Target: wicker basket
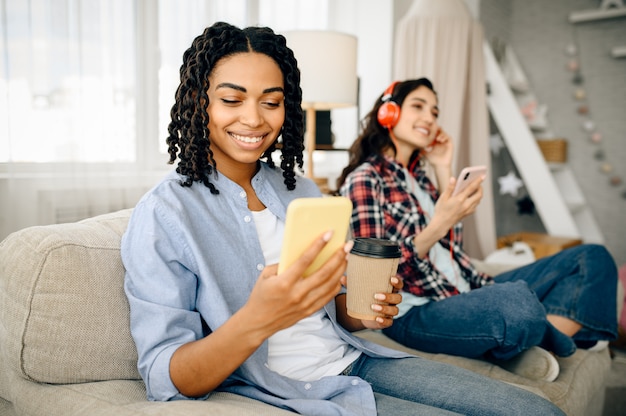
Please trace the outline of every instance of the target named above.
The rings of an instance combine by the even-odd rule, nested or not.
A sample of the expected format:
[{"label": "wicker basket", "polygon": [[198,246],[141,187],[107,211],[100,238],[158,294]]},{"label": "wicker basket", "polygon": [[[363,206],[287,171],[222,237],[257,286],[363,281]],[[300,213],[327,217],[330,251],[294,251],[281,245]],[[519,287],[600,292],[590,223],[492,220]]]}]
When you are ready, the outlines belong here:
[{"label": "wicker basket", "polygon": [[567,159],[567,141],[564,139],[558,138],[560,139],[537,139],[537,142],[542,153],[544,157],[547,162],[558,163],[565,163]]}]

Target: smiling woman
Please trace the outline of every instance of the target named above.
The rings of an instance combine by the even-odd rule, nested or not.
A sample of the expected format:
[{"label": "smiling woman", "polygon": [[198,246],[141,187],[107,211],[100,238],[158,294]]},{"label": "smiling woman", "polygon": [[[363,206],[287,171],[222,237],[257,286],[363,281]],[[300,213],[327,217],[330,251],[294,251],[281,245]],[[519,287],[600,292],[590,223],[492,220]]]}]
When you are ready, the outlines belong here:
[{"label": "smiling woman", "polygon": [[245,52],[233,55],[223,59],[217,64],[209,77],[208,97],[209,101],[207,112],[211,114],[208,125],[210,149],[215,166],[223,174],[243,187],[246,192],[249,204],[259,209],[262,205],[251,187],[249,179],[258,170],[257,161],[272,147],[281,131],[285,118],[283,76],[277,62],[265,54]]},{"label": "smiling woman", "polygon": [[[303,166],[303,121],[301,105],[301,89],[296,85],[285,85],[285,79],[288,75],[293,82],[299,82],[300,76],[291,51],[286,55],[268,40],[269,33],[262,30],[256,31],[245,29],[240,33],[236,32],[228,55],[218,60],[210,42],[213,36],[219,36],[225,29],[217,23],[197,37],[185,55],[182,71],[189,71],[191,75],[177,90],[175,103],[172,108],[167,141],[171,164],[179,158],[177,172],[186,176],[183,184],[190,186],[195,182],[202,182],[215,194],[219,193],[210,176],[219,172],[243,187],[253,205],[258,206],[256,196],[251,187],[250,179],[258,169],[257,163],[260,158],[266,161],[270,167],[274,167],[274,161],[271,156],[276,149],[277,137],[282,136],[281,163],[287,189],[295,189],[295,167]],[[244,39],[245,35],[251,44],[235,42]],[[285,38],[280,36],[281,44],[285,44]]]}]

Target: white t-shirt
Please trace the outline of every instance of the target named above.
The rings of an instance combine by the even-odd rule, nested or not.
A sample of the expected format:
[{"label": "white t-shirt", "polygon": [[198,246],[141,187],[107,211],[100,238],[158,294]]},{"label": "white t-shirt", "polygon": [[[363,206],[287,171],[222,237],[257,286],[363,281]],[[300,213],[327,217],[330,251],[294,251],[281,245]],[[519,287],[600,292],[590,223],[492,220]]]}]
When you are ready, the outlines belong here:
[{"label": "white t-shirt", "polygon": [[[325,376],[338,375],[351,363],[359,357],[361,353],[341,339],[335,331],[325,311],[322,309],[290,327],[277,332],[268,339],[269,344],[268,363],[269,368],[286,377],[303,381],[313,381],[318,380]],[[280,220],[267,209],[260,211],[252,211],[253,216],[266,264],[275,264],[279,261],[284,229],[284,222]]]}]

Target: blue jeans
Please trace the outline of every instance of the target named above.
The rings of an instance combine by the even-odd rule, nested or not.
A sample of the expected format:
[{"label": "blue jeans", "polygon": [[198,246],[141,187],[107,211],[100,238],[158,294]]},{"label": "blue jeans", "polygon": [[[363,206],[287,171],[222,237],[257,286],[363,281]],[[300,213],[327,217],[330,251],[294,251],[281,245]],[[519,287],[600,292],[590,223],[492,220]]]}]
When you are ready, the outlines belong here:
[{"label": "blue jeans", "polygon": [[491,415],[542,415],[565,415],[560,409],[550,402],[530,392],[455,366],[422,358],[386,359],[372,358],[363,354],[353,365],[347,375],[359,377],[371,384],[376,400],[377,414],[382,415],[407,416],[420,415],[453,415],[457,414],[482,416]]},{"label": "blue jeans", "polygon": [[[533,346],[538,345],[560,356],[568,356],[574,353],[578,344],[582,345],[601,340],[609,340],[617,338],[617,314],[616,309],[617,269],[614,261],[604,246],[588,244],[574,247],[496,276],[494,284],[436,302],[432,301],[422,306],[414,307],[383,331],[387,336],[409,347],[432,353],[443,353],[474,358],[483,356],[506,360]],[[554,328],[546,319],[547,314],[559,315],[574,320],[584,327],[571,338]]]}]

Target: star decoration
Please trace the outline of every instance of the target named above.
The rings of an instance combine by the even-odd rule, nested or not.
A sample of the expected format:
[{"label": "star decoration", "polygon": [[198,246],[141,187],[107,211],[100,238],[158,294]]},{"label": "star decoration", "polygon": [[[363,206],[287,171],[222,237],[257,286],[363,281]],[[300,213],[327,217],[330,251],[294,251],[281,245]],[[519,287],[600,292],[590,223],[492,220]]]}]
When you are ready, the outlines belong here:
[{"label": "star decoration", "polygon": [[516,202],[518,209],[518,214],[523,215],[525,214],[530,215],[534,214],[534,209],[535,207],[533,202],[531,198],[527,195],[517,200]]},{"label": "star decoration", "polygon": [[497,133],[490,136],[490,138],[489,143],[491,151],[495,156],[499,156],[500,150],[505,147],[502,139],[500,135],[500,134]]},{"label": "star decoration", "polygon": [[509,173],[505,176],[497,178],[500,186],[500,195],[509,194],[513,196],[517,196],[518,189],[523,186],[523,182],[517,177],[513,171],[509,171]]}]

